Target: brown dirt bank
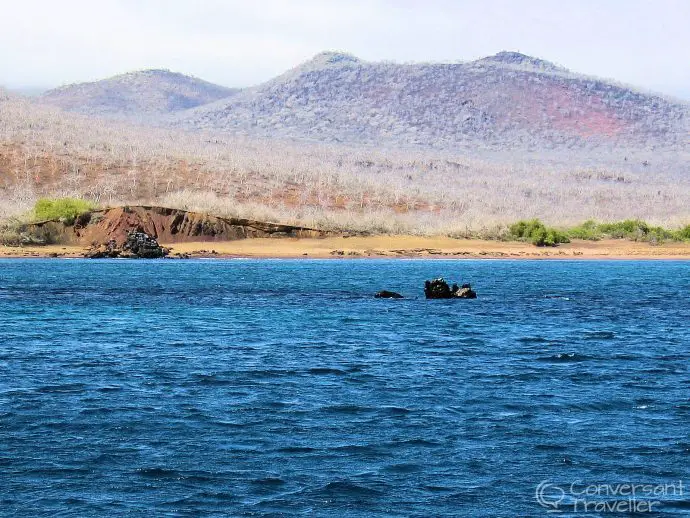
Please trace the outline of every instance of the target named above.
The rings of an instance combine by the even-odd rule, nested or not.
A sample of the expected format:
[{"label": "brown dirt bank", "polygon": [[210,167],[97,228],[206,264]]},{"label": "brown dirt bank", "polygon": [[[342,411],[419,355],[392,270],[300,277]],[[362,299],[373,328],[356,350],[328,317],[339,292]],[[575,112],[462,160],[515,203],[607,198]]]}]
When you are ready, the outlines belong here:
[{"label": "brown dirt bank", "polygon": [[215,217],[207,214],[154,206],[126,206],[93,211],[89,215],[78,218],[74,225],[69,226],[57,221],[46,221],[30,225],[36,230],[49,231],[55,238],[57,242],[63,245],[82,245],[103,244],[113,240],[120,246],[125,240],[128,232],[135,230],[146,233],[164,243],[232,241],[249,238],[274,238],[278,237],[313,238],[328,235],[324,232],[299,226],[276,224],[244,219]]},{"label": "brown dirt bank", "polygon": [[[188,254],[192,257],[211,257],[328,258],[389,258],[398,257],[458,259],[469,258],[506,259],[677,259],[690,260],[690,243],[666,243],[659,245],[622,240],[576,241],[553,248],[539,248],[526,243],[455,239],[444,237],[386,236],[368,236],[342,237],[317,238],[262,238],[211,242],[207,241],[167,242],[163,240],[162,244],[172,248],[172,254]],[[0,247],[0,257],[47,257],[52,254],[61,257],[82,257],[86,246],[50,245],[52,246],[18,248]]]}]

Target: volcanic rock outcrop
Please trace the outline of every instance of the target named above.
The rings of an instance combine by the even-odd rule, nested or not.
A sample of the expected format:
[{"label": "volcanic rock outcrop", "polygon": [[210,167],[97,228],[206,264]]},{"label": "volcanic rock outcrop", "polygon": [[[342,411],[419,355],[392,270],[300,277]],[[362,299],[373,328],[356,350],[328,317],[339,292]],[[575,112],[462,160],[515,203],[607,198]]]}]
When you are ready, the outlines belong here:
[{"label": "volcanic rock outcrop", "polygon": [[457,298],[472,299],[477,298],[476,292],[472,291],[470,284],[464,284],[460,287],[454,283],[452,287],[442,278],[437,278],[437,279],[425,281],[425,286],[424,291],[426,299],[450,299]]},{"label": "volcanic rock outcrop", "polygon": [[90,258],[129,258],[152,259],[161,258],[168,255],[169,250],[159,245],[157,240],[145,233],[133,231],[129,233],[124,243],[119,247],[114,239],[105,244],[95,246],[85,253],[85,257]]}]

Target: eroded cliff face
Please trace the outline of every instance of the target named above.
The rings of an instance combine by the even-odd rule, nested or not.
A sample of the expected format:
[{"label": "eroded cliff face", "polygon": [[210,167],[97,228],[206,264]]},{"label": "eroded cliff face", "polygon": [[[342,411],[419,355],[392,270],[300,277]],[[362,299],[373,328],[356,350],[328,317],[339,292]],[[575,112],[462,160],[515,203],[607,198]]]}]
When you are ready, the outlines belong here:
[{"label": "eroded cliff face", "polygon": [[244,219],[216,217],[206,214],[162,207],[146,206],[127,206],[94,211],[78,217],[74,224],[69,226],[57,221],[49,221],[36,223],[31,226],[54,235],[55,241],[66,244],[87,245],[106,243],[114,240],[118,245],[122,245],[131,231],[143,232],[163,243],[193,242],[202,241],[225,241],[252,238],[282,237],[305,238],[326,237],[328,232],[302,227],[269,223]]}]

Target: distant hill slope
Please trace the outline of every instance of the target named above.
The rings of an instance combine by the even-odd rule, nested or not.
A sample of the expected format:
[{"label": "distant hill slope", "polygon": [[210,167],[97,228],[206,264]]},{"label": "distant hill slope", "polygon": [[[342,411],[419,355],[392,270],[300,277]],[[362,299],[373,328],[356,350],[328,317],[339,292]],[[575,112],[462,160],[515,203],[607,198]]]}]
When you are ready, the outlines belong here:
[{"label": "distant hill slope", "polygon": [[235,94],[238,90],[216,85],[197,78],[165,70],[145,70],[120,75],[94,82],[72,84],[45,92],[40,98],[44,102],[66,110],[91,115],[124,116],[138,116],[142,117],[163,115],[191,108],[222,99]]},{"label": "distant hill slope", "polygon": [[168,206],[231,217],[288,223],[311,228],[398,233],[436,233],[466,235],[471,231],[485,235],[519,219],[537,217],[552,225],[573,225],[592,218],[603,222],[638,217],[663,226],[685,226],[690,220],[690,148],[667,148],[619,147],[568,149],[488,150],[478,145],[469,149],[440,149],[385,146],[340,145],[302,140],[262,139],[202,132],[185,132],[66,112],[25,97],[0,92],[0,218],[27,213],[39,197],[84,197],[105,205],[127,204]]},{"label": "distant hill slope", "polygon": [[512,52],[502,52],[497,55],[466,63],[440,64],[404,64],[364,62],[348,54],[322,53],[310,61],[268,82],[212,104],[178,114],[176,124],[191,129],[229,130],[272,137],[282,136],[354,143],[372,143],[389,142],[452,147],[458,144],[512,146],[573,146],[611,144],[666,146],[687,145],[690,111],[688,104],[645,93],[602,80],[573,73],[546,61]]}]

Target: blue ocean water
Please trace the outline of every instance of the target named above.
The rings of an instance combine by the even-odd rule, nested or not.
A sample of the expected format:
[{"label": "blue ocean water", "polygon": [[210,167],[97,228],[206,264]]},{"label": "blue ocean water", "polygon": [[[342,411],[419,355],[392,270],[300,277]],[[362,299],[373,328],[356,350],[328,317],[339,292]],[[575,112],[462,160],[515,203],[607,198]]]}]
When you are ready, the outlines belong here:
[{"label": "blue ocean water", "polygon": [[[652,515],[689,516],[690,412],[690,262],[584,261],[277,260],[164,261],[0,260],[0,516],[199,516],[547,516],[547,510],[564,510],[560,516],[582,516],[576,496],[595,483],[600,489],[586,499],[607,502],[630,500],[602,494],[601,488],[627,483],[665,485]],[[422,292],[423,280],[441,275],[458,282],[472,282],[478,300],[425,301]],[[371,296],[380,289],[400,290],[405,300],[378,300]],[[605,515],[591,506],[586,516]]]}]

